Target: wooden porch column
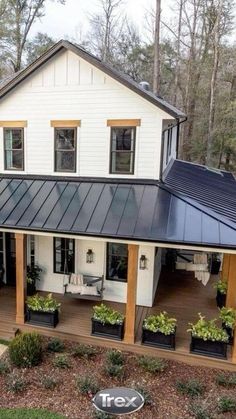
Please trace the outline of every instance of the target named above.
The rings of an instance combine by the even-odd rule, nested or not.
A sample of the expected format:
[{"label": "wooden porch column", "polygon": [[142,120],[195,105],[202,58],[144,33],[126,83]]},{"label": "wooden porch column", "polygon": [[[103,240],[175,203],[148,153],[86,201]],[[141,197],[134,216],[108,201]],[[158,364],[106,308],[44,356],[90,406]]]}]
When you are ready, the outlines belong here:
[{"label": "wooden porch column", "polygon": [[230,254],[224,254],[223,256],[223,260],[221,276],[221,280],[227,282],[228,280],[229,272],[230,258]]},{"label": "wooden porch column", "polygon": [[24,324],[25,318],[25,311],[24,306],[25,308],[26,285],[26,235],[19,233],[15,233],[16,247],[16,324]]},{"label": "wooden porch column", "polygon": [[[231,255],[227,255],[229,259],[228,281],[228,286],[226,302],[226,306],[229,307],[236,308],[236,254],[229,254]],[[236,329],[235,327],[234,336],[234,343],[232,349],[232,362],[236,364]]]},{"label": "wooden porch column", "polygon": [[136,304],[137,282],[138,261],[138,257],[139,245],[128,245],[128,270],[127,293],[126,313],[125,326],[125,332],[124,341],[127,343],[133,344],[135,340],[135,324]]}]

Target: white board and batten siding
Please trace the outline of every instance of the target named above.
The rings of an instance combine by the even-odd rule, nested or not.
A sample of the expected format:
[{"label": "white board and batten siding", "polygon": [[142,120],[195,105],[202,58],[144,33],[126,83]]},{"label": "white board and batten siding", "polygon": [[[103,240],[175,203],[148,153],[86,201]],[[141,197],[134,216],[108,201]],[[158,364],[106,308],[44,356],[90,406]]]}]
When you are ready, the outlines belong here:
[{"label": "white board and batten siding", "polygon": [[[123,175],[109,175],[110,145],[110,129],[107,125],[107,119],[141,119],[141,126],[137,127],[135,161],[135,173],[129,178],[136,178],[159,179],[162,128],[164,120],[170,119],[169,115],[93,66],[70,51],[64,51],[55,56],[0,101],[0,120],[26,120],[28,125],[25,129],[25,173],[41,175],[63,175],[63,173],[54,173],[54,129],[50,125],[50,120],[81,120],[81,127],[78,127],[77,150],[77,172],[71,176],[116,177],[123,177]],[[2,127],[0,133],[0,172],[4,172],[3,133]]]},{"label": "white board and batten siding", "polygon": [[[75,272],[80,273],[94,275],[105,275],[104,285],[105,289],[104,294],[104,300],[126,303],[127,293],[127,284],[125,283],[112,280],[106,280],[106,243],[94,240],[75,240]],[[67,283],[68,279],[66,275],[53,273],[53,237],[41,236],[35,236],[36,258],[37,263],[43,268],[43,272],[37,286],[39,290],[50,292],[60,293],[64,292],[63,282]],[[137,288],[137,304],[150,307],[152,306],[156,288],[154,285],[158,280],[159,272],[155,271],[155,280],[154,278],[155,248],[152,246],[145,246],[141,245],[139,249],[139,258],[143,253],[147,258],[147,269],[143,270],[138,269]],[[86,253],[88,249],[92,249],[94,253],[94,262],[90,264],[86,263]]]}]

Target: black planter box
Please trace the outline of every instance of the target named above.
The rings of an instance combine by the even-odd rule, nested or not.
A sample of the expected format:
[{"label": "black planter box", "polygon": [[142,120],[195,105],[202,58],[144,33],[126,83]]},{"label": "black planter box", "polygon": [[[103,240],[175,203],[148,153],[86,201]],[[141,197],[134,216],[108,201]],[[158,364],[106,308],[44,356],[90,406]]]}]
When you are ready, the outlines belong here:
[{"label": "black planter box", "polygon": [[58,323],[59,319],[59,314],[57,309],[55,312],[48,313],[50,312],[32,311],[34,310],[27,309],[27,322],[31,324],[40,326],[44,327],[48,327],[55,328]]},{"label": "black planter box", "polygon": [[175,333],[168,335],[166,335],[160,332],[154,332],[147,330],[143,329],[142,332],[142,344],[155,347],[172,350],[175,350]]},{"label": "black planter box", "polygon": [[115,324],[115,325],[108,324],[104,324],[94,319],[92,319],[92,332],[91,334],[95,336],[113,339],[118,340],[122,340],[124,336],[124,323],[120,325]]},{"label": "black planter box", "polygon": [[228,345],[229,343],[229,345],[233,345],[234,337],[234,333],[233,328],[232,330],[229,326],[228,328],[223,322],[222,325],[223,328],[227,333],[229,337]]},{"label": "black planter box", "polygon": [[205,356],[218,358],[225,359],[227,358],[227,343],[225,342],[212,341],[208,340],[209,341],[204,341],[203,339],[197,338],[192,336],[192,338],[190,348],[190,352],[193,353]]},{"label": "black planter box", "polygon": [[30,284],[32,283],[27,283],[27,296],[34,296],[32,295],[36,294],[36,287],[34,283]]},{"label": "black planter box", "polygon": [[221,261],[215,260],[216,261],[212,261],[211,266],[211,274],[216,275],[219,273],[220,267],[221,265]]},{"label": "black planter box", "polygon": [[217,306],[220,308],[225,307],[226,303],[226,294],[223,294],[218,291],[217,290],[216,303],[217,301]]}]

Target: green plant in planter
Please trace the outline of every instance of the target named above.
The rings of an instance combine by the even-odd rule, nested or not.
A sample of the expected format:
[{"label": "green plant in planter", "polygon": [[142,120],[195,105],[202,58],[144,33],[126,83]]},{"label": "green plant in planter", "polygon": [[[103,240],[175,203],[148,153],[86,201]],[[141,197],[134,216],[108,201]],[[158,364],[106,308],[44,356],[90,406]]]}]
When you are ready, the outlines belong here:
[{"label": "green plant in planter", "polygon": [[189,323],[190,327],[191,328],[187,330],[187,332],[191,332],[192,336],[198,338],[202,339],[205,341],[211,340],[210,341],[228,342],[229,339],[226,331],[216,325],[216,319],[210,320],[205,320],[205,317],[200,314],[202,313],[199,313],[199,319],[194,325],[193,323]]},{"label": "green plant in planter", "polygon": [[124,315],[102,303],[101,305],[93,307],[93,319],[98,321],[104,324],[119,325],[123,324],[124,320]]},{"label": "green plant in planter", "polygon": [[234,329],[234,328],[236,325],[236,310],[232,308],[222,307],[220,310],[220,314],[219,316],[222,321],[226,327],[231,328],[229,329]]},{"label": "green plant in planter", "polygon": [[27,283],[30,284],[34,284],[35,286],[37,279],[39,282],[40,278],[40,274],[42,271],[42,269],[37,265],[32,265],[34,266],[28,265],[27,268]]},{"label": "green plant in planter", "polygon": [[153,315],[148,317],[144,320],[143,329],[148,330],[152,332],[160,332],[166,335],[169,335],[174,333],[175,331],[177,319],[169,317],[167,312],[163,311],[158,315]]},{"label": "green plant in planter", "polygon": [[33,311],[38,311],[51,313],[56,311],[57,309],[59,312],[61,304],[59,303],[53,298],[51,293],[49,293],[46,297],[42,296],[38,294],[35,295],[27,298],[26,305],[27,303],[27,308]]},{"label": "green plant in planter", "polygon": [[216,281],[218,282],[214,284],[214,288],[221,294],[226,295],[227,293],[228,284],[227,282],[223,280],[218,280],[220,281]]}]

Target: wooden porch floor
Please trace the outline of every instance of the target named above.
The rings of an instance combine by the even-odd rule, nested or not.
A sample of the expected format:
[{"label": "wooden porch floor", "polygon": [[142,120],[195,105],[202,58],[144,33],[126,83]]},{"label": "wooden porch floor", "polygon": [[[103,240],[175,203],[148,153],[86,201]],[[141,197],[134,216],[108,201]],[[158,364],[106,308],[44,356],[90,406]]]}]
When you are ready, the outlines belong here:
[{"label": "wooden porch floor", "polygon": [[[216,278],[211,278],[206,287],[196,280],[191,273],[179,271],[180,272],[172,273],[163,272],[158,285],[155,302],[153,308],[148,308],[141,306],[137,306],[136,315],[136,343],[132,345],[128,345],[122,342],[93,337],[90,335],[91,331],[91,319],[92,309],[94,302],[70,299],[56,293],[55,296],[62,304],[60,317],[60,321],[56,329],[52,329],[33,326],[28,324],[18,327],[15,322],[15,290],[7,287],[0,289],[0,337],[5,337],[9,338],[13,337],[17,327],[25,331],[36,330],[41,333],[48,336],[55,336],[84,343],[116,348],[137,353],[153,355],[197,365],[226,369],[236,371],[236,365],[231,363],[231,354],[229,349],[228,360],[222,360],[189,354],[190,335],[186,331],[189,322],[194,322],[197,318],[197,313],[200,312],[207,317],[212,318],[217,317],[218,313],[215,300],[215,291],[212,286],[212,284]],[[165,309],[171,316],[176,317],[178,323],[176,341],[176,351],[170,351],[153,348],[141,345],[141,337],[142,323],[145,316],[156,313]],[[124,313],[125,311],[125,304],[109,302],[105,303]]]}]

